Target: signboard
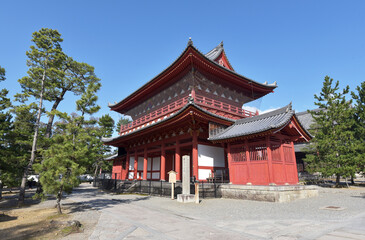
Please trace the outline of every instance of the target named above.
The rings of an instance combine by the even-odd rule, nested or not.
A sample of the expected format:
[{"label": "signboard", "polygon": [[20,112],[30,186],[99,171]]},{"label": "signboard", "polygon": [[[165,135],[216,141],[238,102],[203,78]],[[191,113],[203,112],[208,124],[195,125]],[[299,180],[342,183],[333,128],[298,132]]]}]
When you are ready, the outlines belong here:
[{"label": "signboard", "polygon": [[178,173],[172,170],[168,172],[169,176],[169,183],[176,183],[176,175]]}]

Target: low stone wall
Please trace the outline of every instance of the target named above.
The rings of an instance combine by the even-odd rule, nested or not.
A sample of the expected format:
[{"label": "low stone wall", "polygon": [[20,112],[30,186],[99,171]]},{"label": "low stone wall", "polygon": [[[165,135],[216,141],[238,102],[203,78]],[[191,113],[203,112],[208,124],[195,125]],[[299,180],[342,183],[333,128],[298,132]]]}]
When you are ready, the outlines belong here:
[{"label": "low stone wall", "polygon": [[[105,189],[119,193],[136,193],[152,195],[159,196],[171,196],[171,183],[164,181],[130,181],[124,180],[104,179],[98,179],[96,186],[100,188]],[[221,189],[222,183],[207,183],[199,182],[199,194],[200,198],[222,198]],[[182,182],[177,182],[174,188],[174,193],[176,199],[177,195],[182,193]],[[190,183],[190,193],[193,194],[195,193],[195,185]]]},{"label": "low stone wall", "polygon": [[317,186],[290,185],[284,186],[264,186],[242,185],[237,185],[227,184],[221,186],[222,197],[225,198],[241,199],[248,200],[264,201],[273,202],[289,202],[294,200],[318,196],[318,190]]},{"label": "low stone wall", "polygon": [[[268,186],[240,185],[226,184],[202,183],[199,183],[199,198],[226,198],[250,200],[274,202],[289,202],[298,199],[313,197],[318,196],[318,190],[317,186],[303,185]],[[163,181],[126,181],[110,179],[100,179],[97,183],[98,187],[120,193],[136,193],[167,197],[171,196],[171,184]],[[182,193],[182,183],[179,182],[175,184],[174,192],[175,198]],[[190,193],[194,195],[194,184],[190,184]]]}]

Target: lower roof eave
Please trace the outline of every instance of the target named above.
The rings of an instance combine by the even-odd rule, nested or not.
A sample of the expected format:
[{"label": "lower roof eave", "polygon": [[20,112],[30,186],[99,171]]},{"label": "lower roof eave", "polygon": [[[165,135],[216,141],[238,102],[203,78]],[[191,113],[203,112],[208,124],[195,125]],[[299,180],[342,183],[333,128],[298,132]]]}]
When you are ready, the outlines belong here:
[{"label": "lower roof eave", "polygon": [[224,124],[228,126],[234,123],[235,121],[212,113],[208,111],[201,108],[194,103],[189,103],[178,111],[171,115],[165,119],[140,129],[134,131],[129,134],[123,135],[113,138],[105,139],[104,137],[103,141],[105,145],[110,145],[114,146],[119,145],[123,142],[128,140],[131,138],[138,137],[142,135],[150,132],[154,130],[160,129],[173,124],[186,118],[195,113],[196,114],[203,117],[206,117],[218,123]]}]

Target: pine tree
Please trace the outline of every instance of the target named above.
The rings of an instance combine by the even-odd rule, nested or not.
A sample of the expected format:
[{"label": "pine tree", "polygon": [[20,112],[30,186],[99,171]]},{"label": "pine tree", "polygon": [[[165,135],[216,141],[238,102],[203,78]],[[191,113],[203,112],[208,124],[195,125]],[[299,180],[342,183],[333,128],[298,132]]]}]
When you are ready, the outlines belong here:
[{"label": "pine tree", "polygon": [[308,169],[312,172],[320,172],[325,177],[336,175],[336,186],[339,186],[340,176],[349,177],[355,173],[356,169],[356,161],[354,157],[356,153],[356,149],[354,143],[355,138],[353,129],[354,125],[353,113],[354,111],[351,105],[351,100],[347,101],[345,96],[350,91],[348,86],[339,93],[339,83],[337,80],[333,86],[333,81],[330,77],[326,76],[323,85],[321,93],[314,96],[316,100],[315,104],[320,108],[320,111],[310,111],[315,121],[314,131],[312,132],[314,136],[310,149],[311,154],[307,154],[305,161],[308,163]]},{"label": "pine tree", "polygon": [[354,91],[351,94],[355,102],[354,103],[354,108],[355,112],[354,116],[355,122],[355,130],[354,128],[355,133],[357,150],[357,154],[356,159],[358,164],[357,165],[357,172],[364,172],[365,170],[365,82],[362,82],[356,89],[357,91],[357,95]]},{"label": "pine tree", "polygon": [[[0,200],[2,197],[2,193],[3,183],[7,184],[8,173],[10,169],[8,165],[8,158],[11,154],[11,145],[10,147],[11,138],[10,133],[13,127],[12,124],[12,117],[10,113],[9,109],[11,105],[10,100],[7,96],[9,90],[1,89],[0,92]],[[5,69],[0,66],[0,82],[5,81]]]},{"label": "pine tree", "polygon": [[132,122],[131,121],[130,119],[125,117],[121,117],[117,123],[116,127],[116,131],[119,133],[122,125],[126,125]]},{"label": "pine tree", "polygon": [[45,137],[48,138],[51,136],[52,126],[54,119],[54,112],[64,98],[64,97],[67,92],[71,92],[76,95],[80,95],[84,93],[90,84],[98,85],[100,79],[96,77],[93,67],[85,63],[80,63],[74,60],[70,57],[66,56],[60,67],[60,71],[59,78],[53,84],[53,89],[54,89],[52,97],[53,103],[52,107],[49,113],[49,117],[46,130]]},{"label": "pine tree", "polygon": [[15,96],[20,100],[24,101],[31,97],[39,101],[38,105],[31,155],[29,162],[23,173],[19,194],[19,205],[22,205],[24,202],[25,186],[28,173],[32,167],[33,164],[36,157],[37,143],[38,139],[40,122],[43,106],[43,100],[50,100],[54,92],[53,83],[59,78],[60,74],[59,68],[62,61],[64,60],[65,56],[62,51],[60,44],[63,40],[57,30],[43,28],[38,32],[33,33],[32,41],[36,45],[30,46],[31,50],[26,53],[28,59],[27,64],[29,67],[28,76],[19,79],[22,89],[22,93]]},{"label": "pine tree", "polygon": [[102,139],[104,137],[112,137],[115,121],[107,114],[99,118],[97,122],[97,127],[92,130],[92,132],[93,140],[90,144],[91,148],[90,149],[90,157],[93,161],[91,165],[94,169],[94,187],[96,182],[97,173],[100,168],[104,168],[108,166],[106,162],[105,164],[104,158],[110,156],[112,153],[112,147],[103,144]]},{"label": "pine tree", "polygon": [[43,151],[44,160],[40,163],[34,165],[34,169],[39,173],[41,173],[40,181],[43,187],[45,193],[57,195],[57,205],[58,213],[62,214],[61,206],[62,192],[71,193],[74,186],[78,186],[80,182],[78,176],[85,172],[85,168],[82,166],[84,162],[88,162],[88,144],[90,140],[90,137],[83,127],[84,116],[69,116],[65,113],[57,113],[61,120],[56,127],[55,133],[52,139],[52,143],[50,147]]}]

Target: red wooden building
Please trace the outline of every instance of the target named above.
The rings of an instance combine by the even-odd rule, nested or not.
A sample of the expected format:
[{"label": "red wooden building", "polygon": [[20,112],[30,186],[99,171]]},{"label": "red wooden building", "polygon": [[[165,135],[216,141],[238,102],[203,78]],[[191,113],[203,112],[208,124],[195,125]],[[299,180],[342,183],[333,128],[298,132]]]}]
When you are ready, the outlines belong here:
[{"label": "red wooden building", "polygon": [[158,75],[133,93],[118,103],[108,106],[114,111],[131,116],[133,123],[122,126],[118,137],[103,139],[105,144],[119,147],[119,154],[113,158],[113,178],[124,180],[168,180],[167,174],[171,169],[177,172],[177,180],[181,180],[181,159],[183,155],[189,155],[191,160],[191,175],[202,181],[209,179],[215,173],[229,173],[229,181],[235,184],[254,184],[258,185],[279,184],[297,184],[298,180],[293,142],[310,140],[310,136],[298,121],[290,105],[275,111],[262,115],[242,109],[242,105],[272,92],[276,88],[276,84],[262,84],[236,73],[228,60],[222,43],[205,55],[197,50],[189,39],[187,47],[175,61]]}]

